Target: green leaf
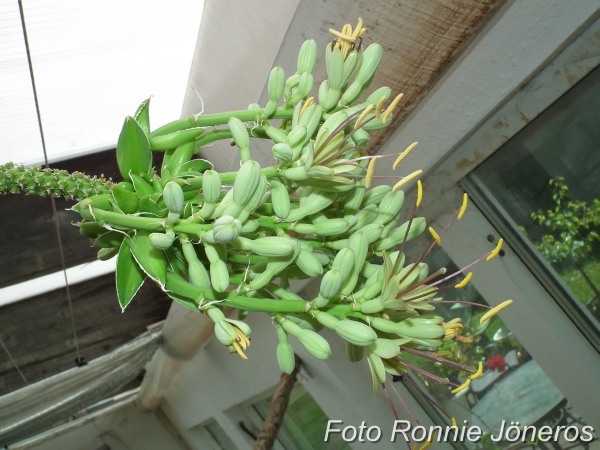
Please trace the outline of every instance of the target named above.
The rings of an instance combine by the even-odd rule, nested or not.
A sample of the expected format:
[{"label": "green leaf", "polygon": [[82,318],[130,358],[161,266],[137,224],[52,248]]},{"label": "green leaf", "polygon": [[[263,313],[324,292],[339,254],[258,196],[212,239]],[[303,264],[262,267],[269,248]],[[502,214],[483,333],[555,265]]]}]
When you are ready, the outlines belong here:
[{"label": "green leaf", "polygon": [[173,176],[180,174],[183,174],[187,172],[197,172],[201,173],[205,171],[214,167],[212,163],[203,159],[194,159],[183,164],[176,168],[173,172]]},{"label": "green leaf", "polygon": [[192,299],[178,295],[171,291],[166,291],[166,294],[172,299],[176,301],[182,305],[194,311],[199,311],[197,304]]},{"label": "green leaf", "polygon": [[142,174],[146,174],[150,170],[152,157],[148,139],[144,131],[138,122],[131,117],[127,117],[125,121],[117,143],[117,160],[120,172],[124,179],[128,180],[130,171],[137,175]]},{"label": "green leaf", "polygon": [[117,231],[109,231],[99,236],[95,241],[95,246],[102,248],[108,248],[119,247],[124,239],[125,236],[124,233]]},{"label": "green leaf", "polygon": [[139,124],[146,135],[148,137],[150,133],[149,113],[149,109],[150,97],[148,99],[141,103],[133,117]]},{"label": "green leaf", "polygon": [[131,251],[135,259],[147,275],[155,281],[163,288],[166,282],[167,259],[164,251],[151,247],[148,241],[149,231],[145,230],[138,230],[131,243]]},{"label": "green leaf", "polygon": [[144,272],[139,266],[132,255],[128,239],[122,242],[117,259],[116,274],[116,280],[117,294],[122,310],[126,308],[139,289],[142,285],[146,277]]},{"label": "green leaf", "polygon": [[111,192],[119,208],[126,214],[132,214],[138,211],[139,207],[139,198],[135,193],[130,191],[119,185],[117,185],[112,188]]}]

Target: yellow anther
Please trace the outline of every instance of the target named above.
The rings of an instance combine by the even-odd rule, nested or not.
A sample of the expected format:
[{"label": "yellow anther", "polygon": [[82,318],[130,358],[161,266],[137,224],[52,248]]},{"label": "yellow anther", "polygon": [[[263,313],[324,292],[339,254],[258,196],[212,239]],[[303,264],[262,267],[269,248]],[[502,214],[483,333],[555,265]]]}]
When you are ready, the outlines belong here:
[{"label": "yellow anther", "polygon": [[301,116],[304,111],[313,104],[314,104],[314,97],[309,97],[304,103],[300,111],[299,116]]},{"label": "yellow anther", "polygon": [[489,255],[486,259],[486,261],[489,261],[497,255],[500,251],[503,243],[503,240],[504,239],[500,238],[496,247]]},{"label": "yellow anther", "polygon": [[232,345],[240,357],[245,360],[248,360],[248,357],[245,355],[240,346],[237,342],[233,341]]},{"label": "yellow anther", "polygon": [[463,319],[456,317],[458,318],[451,319],[451,320],[446,323],[450,324],[456,324],[461,322],[462,320]]},{"label": "yellow anther", "polygon": [[468,197],[467,193],[464,193],[462,206],[461,207],[459,211],[458,218],[458,220],[460,220],[464,214],[466,210],[468,201]]},{"label": "yellow anther", "polygon": [[377,157],[373,157],[370,162],[367,168],[367,171],[365,185],[366,188],[370,188],[375,168],[376,162],[378,158]]},{"label": "yellow anther", "polygon": [[402,98],[404,94],[400,93],[392,102],[383,115],[382,119],[382,123],[385,124],[390,115],[391,115],[396,108],[399,102]]},{"label": "yellow anther", "polygon": [[472,276],[472,272],[469,272],[463,280],[459,283],[454,286],[456,288],[461,288],[467,285],[470,280]]},{"label": "yellow anther", "polygon": [[366,117],[372,110],[374,107],[373,103],[369,105],[369,106],[365,108],[358,118],[356,122],[355,121],[354,130],[355,130],[359,129],[362,123]]},{"label": "yellow anther", "polygon": [[400,188],[416,178],[421,175],[423,171],[422,170],[418,170],[414,172],[405,177],[401,180],[395,184],[392,190],[396,191]]},{"label": "yellow anther", "polygon": [[477,372],[469,377],[471,380],[479,378],[483,376],[483,366],[482,362],[479,362],[479,366]]},{"label": "yellow anther", "polygon": [[465,383],[451,391],[452,395],[453,394],[457,393],[465,389],[470,385],[471,381],[470,379],[467,379]]},{"label": "yellow anther", "polygon": [[429,227],[428,230],[433,238],[437,243],[439,245],[441,245],[441,239],[440,237],[435,230],[431,227]]},{"label": "yellow anther", "polygon": [[417,444],[415,444],[417,443],[413,444],[413,446],[412,450],[417,450]]},{"label": "yellow anther", "polygon": [[417,195],[416,206],[419,207],[421,203],[422,199],[422,193],[423,195],[422,188],[422,184],[420,180],[418,180],[417,183]]},{"label": "yellow anther", "polygon": [[339,32],[333,29],[329,29],[330,34],[331,33],[338,38],[343,41],[354,43],[356,39],[356,38],[347,35],[341,32]]},{"label": "yellow anther", "polygon": [[409,146],[403,153],[401,153],[395,161],[393,165],[393,170],[395,170],[399,164],[418,144],[418,142],[415,142]]},{"label": "yellow anther", "polygon": [[382,96],[379,101],[378,101],[375,115],[377,119],[381,118],[381,114],[383,110],[384,105],[386,100],[386,96]]},{"label": "yellow anther", "polygon": [[453,427],[457,427],[457,423],[455,419],[456,418],[452,418],[451,420],[452,424]]},{"label": "yellow anther", "polygon": [[453,339],[456,335],[456,330],[446,330],[445,333],[443,340],[448,340]]},{"label": "yellow anther", "polygon": [[239,328],[235,327],[237,338],[236,340],[244,350],[250,345],[250,341],[248,338]]},{"label": "yellow anther", "polygon": [[365,31],[367,30],[363,28],[362,27],[363,22],[361,18],[359,18],[358,21],[357,25],[352,34],[352,37],[356,39],[357,38]]},{"label": "yellow anther", "polygon": [[444,330],[454,330],[461,329],[463,328],[463,324],[457,323],[445,323],[443,326]]},{"label": "yellow anther", "polygon": [[480,321],[480,325],[481,324],[498,314],[499,312],[507,307],[514,302],[511,300],[506,300],[506,301],[491,309],[481,317]]}]

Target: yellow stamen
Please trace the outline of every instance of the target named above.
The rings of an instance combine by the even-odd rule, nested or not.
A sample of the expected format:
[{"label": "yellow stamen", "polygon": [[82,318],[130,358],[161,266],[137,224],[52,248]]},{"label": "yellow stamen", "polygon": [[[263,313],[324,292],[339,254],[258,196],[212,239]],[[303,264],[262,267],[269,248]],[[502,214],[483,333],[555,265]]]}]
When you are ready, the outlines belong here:
[{"label": "yellow stamen", "polygon": [[491,252],[489,256],[486,259],[486,261],[489,261],[497,255],[500,251],[503,243],[503,239],[501,238],[500,238],[496,247],[493,252]]},{"label": "yellow stamen", "polygon": [[309,97],[304,103],[300,111],[299,116],[301,116],[304,111],[310,106],[314,103],[314,97]]},{"label": "yellow stamen", "polygon": [[354,130],[355,130],[359,129],[362,123],[366,117],[372,110],[374,107],[373,103],[366,108],[365,109],[358,118],[356,122],[355,121]]},{"label": "yellow stamen", "polygon": [[333,29],[329,29],[330,34],[331,33],[338,38],[343,41],[354,43],[356,39],[343,33],[337,31]]},{"label": "yellow stamen", "polygon": [[468,201],[468,197],[467,193],[464,193],[462,206],[461,207],[458,216],[458,220],[460,220],[464,214],[466,210]]},{"label": "yellow stamen", "polygon": [[479,378],[483,376],[483,366],[482,362],[479,362],[479,366],[477,372],[469,377],[469,379],[475,379]]},{"label": "yellow stamen", "polygon": [[393,170],[395,170],[399,164],[418,144],[418,142],[415,142],[409,146],[403,153],[401,153],[395,161],[393,165]]},{"label": "yellow stamen", "polygon": [[452,319],[446,323],[450,324],[455,324],[460,323],[462,319],[457,317],[457,318]]},{"label": "yellow stamen", "polygon": [[457,323],[445,323],[443,326],[444,330],[454,330],[461,329],[463,328],[463,324]]},{"label": "yellow stamen", "polygon": [[233,342],[232,345],[240,357],[245,360],[248,360],[248,357],[245,355],[240,346],[237,342]]},{"label": "yellow stamen", "polygon": [[352,34],[352,37],[356,39],[361,34],[365,32],[361,30],[363,30],[367,31],[361,27],[363,23],[362,18],[358,18],[358,23]]},{"label": "yellow stamen", "polygon": [[419,450],[424,450],[431,445],[431,441],[427,440],[429,441],[427,441],[421,446]]},{"label": "yellow stamen", "polygon": [[472,276],[472,272],[469,272],[465,278],[459,283],[454,286],[456,288],[461,288],[467,285],[470,280]]},{"label": "yellow stamen", "polygon": [[498,314],[499,312],[507,307],[514,302],[511,300],[506,300],[506,301],[491,309],[481,317],[480,321],[480,325],[481,324]]},{"label": "yellow stamen", "polygon": [[382,123],[384,124],[388,121],[387,120],[392,113],[396,108],[399,102],[402,98],[404,94],[400,93],[392,102],[383,115],[382,119]]},{"label": "yellow stamen", "polygon": [[465,383],[451,391],[452,395],[453,394],[457,393],[467,388],[470,384],[471,380],[469,379],[467,379]]},{"label": "yellow stamen", "polygon": [[236,340],[244,350],[250,345],[250,341],[246,335],[238,328],[237,327],[235,328],[236,332],[237,336],[238,336]]},{"label": "yellow stamen", "polygon": [[421,203],[422,199],[422,184],[420,180],[418,180],[417,183],[417,197],[416,206],[419,207]]},{"label": "yellow stamen", "polygon": [[413,446],[412,450],[417,450],[417,444],[415,444],[417,443],[413,444]]},{"label": "yellow stamen", "polygon": [[454,338],[455,336],[456,338],[456,331],[454,330],[446,330],[443,340],[449,340]]},{"label": "yellow stamen", "polygon": [[395,192],[396,191],[403,186],[407,184],[414,179],[422,174],[423,170],[418,170],[414,172],[405,177],[397,183],[394,186],[392,190]]},{"label": "yellow stamen", "polygon": [[382,96],[378,102],[377,105],[376,112],[375,114],[377,119],[381,118],[381,113],[382,111],[386,100],[386,96]]},{"label": "yellow stamen", "polygon": [[378,158],[377,157],[373,157],[370,162],[368,166],[367,171],[365,185],[366,188],[370,188],[375,168],[376,162]]},{"label": "yellow stamen", "polygon": [[440,237],[435,230],[431,227],[428,228],[428,229],[431,235],[438,245],[441,245],[441,239]]},{"label": "yellow stamen", "polygon": [[457,427],[457,423],[455,419],[456,418],[452,418],[451,420],[452,424],[453,427]]},{"label": "yellow stamen", "polygon": [[363,34],[368,30],[365,28],[361,28],[361,30],[359,34],[359,37],[363,35],[361,34]]}]

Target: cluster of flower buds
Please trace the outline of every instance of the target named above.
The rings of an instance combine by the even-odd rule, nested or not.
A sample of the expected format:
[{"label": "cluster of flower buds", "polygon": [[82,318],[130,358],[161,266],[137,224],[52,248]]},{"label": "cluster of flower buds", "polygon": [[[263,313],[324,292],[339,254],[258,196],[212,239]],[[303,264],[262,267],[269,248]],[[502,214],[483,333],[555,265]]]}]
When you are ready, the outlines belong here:
[{"label": "cluster of flower buds", "polygon": [[[429,350],[454,337],[462,325],[456,320],[447,322],[433,311],[443,289],[465,286],[470,276],[458,284],[449,280],[470,267],[443,278],[445,268],[431,273],[422,256],[415,263],[407,264],[403,245],[426,231],[425,219],[414,215],[422,197],[422,185],[418,182],[418,197],[411,217],[400,217],[405,198],[401,187],[420,175],[420,170],[401,178],[393,187],[383,185],[370,189],[378,159],[395,156],[394,170],[417,143],[398,155],[369,156],[364,149],[369,141],[369,132],[388,126],[401,94],[385,107],[392,94],[388,87],[378,88],[361,103],[357,100],[369,88],[382,57],[381,45],[373,44],[363,50],[361,34],[365,31],[360,21],[354,30],[348,24],[326,48],[327,79],[320,85],[317,102],[310,96],[317,53],[315,41],[308,40],[301,46],[297,73],[286,80],[282,68],[273,68],[268,81],[269,103],[263,108],[252,104],[248,110],[183,118],[150,132],[148,101],[143,102],[133,116],[126,119],[117,143],[117,161],[125,181],[114,185],[77,174],[71,176],[34,169],[4,168],[0,178],[5,190],[11,181],[39,193],[50,192],[82,199],[74,208],[82,217],[81,235],[95,239],[101,260],[116,256],[117,293],[124,310],[147,277],[155,281],[172,299],[193,310],[207,314],[214,323],[216,337],[228,349],[245,358],[250,328],[242,321],[250,310],[272,315],[279,341],[276,358],[282,371],[290,373],[294,366],[294,354],[288,340],[291,334],[315,359],[327,359],[331,354],[329,343],[318,331],[327,327],[347,342],[347,358],[359,362],[365,355],[372,372],[375,392],[386,380],[386,373],[399,377],[414,367],[400,357],[402,349],[428,358]],[[210,162],[194,157],[211,142],[226,138],[239,149],[241,166],[236,172],[218,173]],[[251,158],[250,143],[253,138],[273,140],[274,165],[264,168]],[[306,300],[290,291],[290,279],[321,279],[318,296]],[[152,164],[152,151],[165,152],[162,166],[156,171]],[[222,310],[227,307],[239,310],[238,320],[228,319]],[[444,235],[430,228],[432,249]],[[454,219],[460,219],[466,207],[466,200]],[[485,256],[494,257],[500,247]]]}]

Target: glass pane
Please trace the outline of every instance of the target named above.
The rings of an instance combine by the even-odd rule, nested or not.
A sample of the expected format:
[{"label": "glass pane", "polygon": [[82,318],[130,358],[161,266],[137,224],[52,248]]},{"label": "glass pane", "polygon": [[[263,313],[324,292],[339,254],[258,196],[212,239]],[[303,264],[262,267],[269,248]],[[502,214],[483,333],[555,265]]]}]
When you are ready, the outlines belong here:
[{"label": "glass pane", "polygon": [[[435,311],[447,321],[455,317],[461,317],[464,326],[455,339],[445,341],[437,351],[451,351],[455,356],[452,361],[475,368],[482,362],[484,369],[483,377],[473,380],[468,388],[456,394],[451,394],[448,386],[432,381],[424,375],[409,371],[410,378],[450,415],[456,419],[459,427],[467,421],[467,426],[479,426],[485,434],[478,448],[492,449],[503,447],[510,443],[505,440],[496,444],[489,439],[497,436],[505,420],[505,431],[511,422],[519,421],[520,427],[527,426],[575,426],[581,430],[585,423],[572,408],[562,394],[532,358],[511,331],[497,315],[480,326],[479,320],[487,309],[461,304],[438,304]],[[430,362],[418,357],[412,357],[405,352],[402,357],[411,363],[459,385],[463,384],[469,374],[437,363]],[[444,291],[444,300],[456,300],[484,304],[488,304],[471,283],[461,289],[452,289]],[[437,248],[424,259],[430,267],[445,267],[451,273],[459,269],[441,248]],[[561,449],[573,444],[562,437],[558,442]],[[475,448],[474,444],[465,441],[466,447]]]},{"label": "glass pane", "polygon": [[[337,434],[333,435],[327,443],[323,441],[327,425],[329,419],[312,397],[301,384],[296,384],[292,391],[290,400],[277,440],[285,450],[311,450],[315,449],[334,450],[349,450],[352,448]],[[267,398],[253,405],[256,411],[264,421],[268,414],[271,398]]]},{"label": "glass pane", "polygon": [[600,108],[600,68],[597,68],[475,170],[472,177],[485,186],[503,210],[502,214],[508,216],[551,266],[555,273],[568,287],[580,314],[585,316],[600,330],[600,186],[598,175],[600,167],[598,112]]},{"label": "glass pane", "polygon": [[213,420],[208,423],[196,426],[188,430],[189,435],[195,446],[195,448],[200,448],[210,450],[236,450],[237,447],[217,421]]}]

